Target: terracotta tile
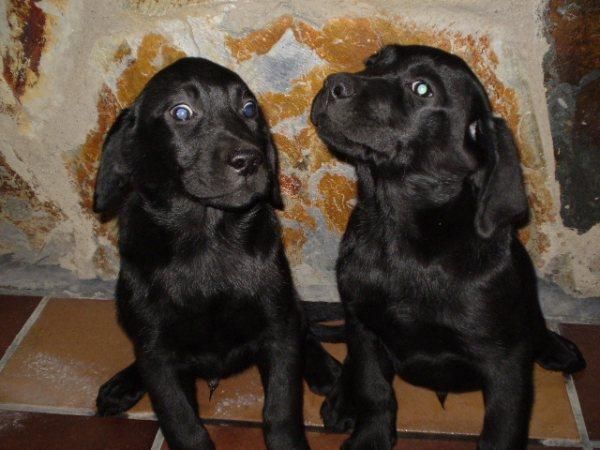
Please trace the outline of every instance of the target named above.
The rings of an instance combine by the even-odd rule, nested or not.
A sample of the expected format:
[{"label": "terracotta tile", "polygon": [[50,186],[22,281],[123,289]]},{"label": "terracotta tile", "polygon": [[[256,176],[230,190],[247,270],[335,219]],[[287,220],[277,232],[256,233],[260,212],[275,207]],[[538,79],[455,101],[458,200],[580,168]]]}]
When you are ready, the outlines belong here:
[{"label": "terracotta tile", "polygon": [[[261,428],[257,427],[247,427],[223,425],[207,425],[206,427],[217,449],[255,450],[267,450],[264,442]],[[170,450],[166,441],[162,445],[161,450]]]},{"label": "terracotta tile", "polygon": [[[428,390],[410,385],[396,378],[395,386],[399,403],[398,428],[403,431],[479,435],[482,426],[484,413],[482,394],[478,392],[459,394],[449,394],[445,404],[445,409],[442,409],[435,394]],[[536,400],[530,426],[530,437],[537,439],[578,439],[578,434],[566,391],[564,379],[561,374],[546,371],[536,366],[535,373]]]},{"label": "terracotta tile", "polygon": [[133,359],[131,345],[117,324],[115,314],[115,305],[113,301],[99,300],[51,299],[44,310],[4,369],[0,374],[0,403],[11,403],[69,408],[81,408],[94,411],[95,399],[99,386],[117,371]]},{"label": "terracotta tile", "polygon": [[572,376],[573,377],[578,394],[589,437],[593,440],[600,440],[600,326],[596,325],[561,325],[561,332],[568,338],[574,341],[579,347],[587,361],[587,366],[585,370]]},{"label": "terracotta tile", "polygon": [[158,428],[157,423],[153,421],[130,420],[121,418],[103,418],[84,416],[74,416],[6,411],[0,411],[0,439],[2,450],[55,450],[74,449],[97,450],[149,450],[152,444]]},{"label": "terracotta tile", "polygon": [[[397,425],[399,431],[450,434],[458,434],[479,435],[482,426],[484,412],[482,394],[478,392],[459,394],[450,394],[446,401],[444,410],[440,405],[435,394],[429,390],[413,386],[397,378],[394,383],[399,406]],[[578,439],[579,437],[568,399],[563,374],[551,372],[536,367],[535,374],[536,398],[530,430],[530,437],[537,439]],[[305,396],[306,423],[321,424],[317,413],[323,399],[310,393]],[[345,350],[344,345],[337,344],[326,346],[329,351],[340,360],[344,358]]]},{"label": "terracotta tile", "polygon": [[[262,418],[262,411],[264,394],[258,371],[254,366],[242,373],[221,381],[210,402],[209,399],[209,392],[206,382],[199,380],[198,385],[198,395],[201,416],[206,418],[260,422]],[[307,425],[322,426],[322,421],[319,412],[323,397],[313,394],[305,384],[304,389],[304,418]],[[342,345],[329,345],[325,347],[335,356],[342,359],[346,348]]]},{"label": "terracotta tile", "polygon": [[[266,450],[261,428],[221,425],[207,425],[207,429],[217,449],[256,450]],[[400,436],[394,450],[475,450],[475,440],[419,439],[407,438]],[[348,438],[348,434],[338,434],[319,432],[306,432],[312,450],[338,450],[343,442]],[[537,445],[530,445],[529,450],[541,450],[550,448]],[[575,448],[551,447],[555,450],[576,450]],[[165,442],[160,450],[169,450],[169,446]]]},{"label": "terracotta tile", "polygon": [[10,296],[1,295],[0,298],[0,359],[12,342],[40,301],[42,297]]},{"label": "terracotta tile", "polygon": [[[450,434],[478,435],[482,426],[484,413],[482,395],[478,392],[449,396],[443,410],[432,391],[410,385],[396,377],[395,387],[399,403],[399,412],[397,424],[399,431]],[[536,400],[530,430],[531,439],[578,439],[578,433],[571,410],[562,374],[550,372],[536,367],[535,375],[536,391]],[[222,381],[211,402],[208,402],[208,389],[203,381],[198,383],[202,417],[232,420],[261,421],[263,393],[257,370],[253,368],[235,377]],[[305,385],[304,412],[306,425],[322,426],[319,411],[323,398],[314,394]],[[325,346],[338,360],[343,360],[345,353],[345,345],[329,344]]]},{"label": "terracotta tile", "polygon": [[[132,360],[131,345],[117,325],[113,301],[52,299],[40,317],[0,375],[0,403],[12,403],[69,408],[83,408],[93,412],[97,390],[102,383]],[[483,416],[482,398],[480,392],[449,396],[443,410],[432,391],[413,387],[397,379],[395,385],[399,400],[398,430],[409,432],[476,435],[480,432]],[[221,381],[210,403],[206,382],[198,380],[198,394],[201,416],[205,418],[249,422],[261,422],[263,393],[258,372],[254,367],[241,374]],[[537,395],[530,435],[534,438],[578,439],[578,435],[569,404],[562,375],[545,371],[538,368],[536,372]],[[305,422],[310,425],[322,426],[319,411],[323,398],[305,390]],[[134,416],[151,416],[153,411],[146,396],[131,412]],[[346,347],[340,344],[327,345],[328,350],[342,361]]]}]

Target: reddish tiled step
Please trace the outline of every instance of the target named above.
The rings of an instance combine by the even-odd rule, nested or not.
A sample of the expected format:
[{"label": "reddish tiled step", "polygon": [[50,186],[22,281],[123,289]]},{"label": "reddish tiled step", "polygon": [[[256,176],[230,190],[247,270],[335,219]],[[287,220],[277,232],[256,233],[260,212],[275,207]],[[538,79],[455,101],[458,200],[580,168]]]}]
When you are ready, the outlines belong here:
[{"label": "reddish tiled step", "polygon": [[0,358],[3,356],[6,350],[13,341],[15,337],[36,307],[41,299],[40,297],[10,296],[0,295]]},{"label": "reddish tiled step", "polygon": [[87,416],[75,416],[22,412],[0,411],[0,447],[4,450],[64,450],[68,449],[103,450],[150,450],[158,428],[157,423],[153,421],[134,420],[121,418],[103,418]]}]

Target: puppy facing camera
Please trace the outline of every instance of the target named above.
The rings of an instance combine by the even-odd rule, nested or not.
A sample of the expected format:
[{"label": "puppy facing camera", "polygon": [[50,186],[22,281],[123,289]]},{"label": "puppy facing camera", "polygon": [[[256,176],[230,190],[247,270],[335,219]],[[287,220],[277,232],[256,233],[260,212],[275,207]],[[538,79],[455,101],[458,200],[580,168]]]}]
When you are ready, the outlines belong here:
[{"label": "puppy facing camera", "polygon": [[[101,386],[97,400],[98,415],[117,415],[130,409],[147,391],[170,449],[211,449],[215,448],[200,418],[195,386],[197,377],[207,381],[212,392],[220,380],[254,365],[258,366],[265,393],[263,416],[267,449],[308,450],[302,419],[302,378],[315,393],[327,394],[340,371],[339,363],[327,354],[311,330],[296,293],[282,243],[281,228],[273,209],[283,207],[279,189],[277,152],[256,98],[247,86],[234,72],[202,58],[183,58],[155,75],[130,107],[122,111],[105,139],[93,203],[97,212],[118,214],[120,263],[116,294],[119,321],[134,345],[135,361]],[[326,320],[326,315],[313,305],[311,312]]]}]

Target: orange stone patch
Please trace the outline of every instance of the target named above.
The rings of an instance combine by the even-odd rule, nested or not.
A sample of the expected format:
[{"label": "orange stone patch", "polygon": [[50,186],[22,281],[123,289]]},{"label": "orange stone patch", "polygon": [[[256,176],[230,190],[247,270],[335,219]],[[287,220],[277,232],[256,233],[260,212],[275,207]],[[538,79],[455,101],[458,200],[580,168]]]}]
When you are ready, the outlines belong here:
[{"label": "orange stone patch", "polygon": [[[227,44],[233,56],[243,62],[254,55],[268,53],[287,29],[291,29],[297,41],[313,49],[325,63],[296,80],[291,80],[291,88],[286,92],[267,92],[262,94],[260,99],[268,120],[272,126],[286,119],[306,114],[314,97],[328,74],[340,71],[351,72],[361,70],[364,60],[384,45],[393,43],[427,45],[437,47],[458,55],[467,62],[485,86],[496,111],[506,119],[512,130],[518,130],[520,119],[519,105],[516,91],[508,87],[497,77],[496,72],[499,62],[487,35],[478,36],[466,35],[447,29],[425,29],[398,16],[392,20],[381,18],[338,18],[330,20],[320,30],[303,21],[284,16],[263,29],[255,31],[241,38],[227,39]],[[276,141],[287,158],[282,161],[282,170],[284,174],[289,167],[304,167],[306,180],[302,179],[304,186],[308,186],[307,179],[325,163],[330,163],[332,157],[317,137],[312,126],[308,125],[297,137],[276,136]],[[542,252],[548,239],[539,230],[541,224],[554,219],[554,202],[545,182],[547,174],[543,168],[535,172],[531,171],[526,177],[531,192],[536,192],[530,198],[532,209],[532,224],[539,232],[527,234],[540,243],[535,247]],[[345,215],[335,202],[322,201],[319,205],[327,212],[330,226],[339,232],[343,231]],[[515,136],[523,163],[537,160],[538,149],[528,145],[528,137],[517,132]],[[329,184],[338,178],[322,180],[322,187],[328,195],[333,195],[335,188]],[[309,150],[309,164],[304,164],[303,151]],[[347,181],[342,181],[341,191],[347,188]],[[331,212],[338,211],[338,215]]]},{"label": "orange stone patch", "polygon": [[310,230],[315,230],[317,225],[315,218],[309,214],[304,205],[300,202],[295,202],[292,206],[285,209],[284,211],[280,212],[280,216],[303,224],[307,226]]},{"label": "orange stone patch", "polygon": [[352,200],[356,198],[356,186],[355,182],[344,176],[330,173],[326,173],[322,178],[319,184],[319,191],[322,197],[317,203],[324,214],[329,228],[336,231],[341,234],[345,230],[348,219],[353,208]]},{"label": "orange stone patch", "polygon": [[302,263],[302,250],[307,240],[303,230],[298,228],[283,227],[283,241],[288,259],[292,265],[296,265]]},{"label": "orange stone patch", "polygon": [[269,26],[263,29],[251,32],[242,38],[235,38],[227,36],[225,42],[233,56],[240,61],[244,61],[249,59],[253,56],[267,53],[272,48],[274,44],[278,42],[286,31],[293,25],[293,17],[286,15],[279,18]]},{"label": "orange stone patch", "polygon": [[[119,78],[117,82],[117,97],[122,105],[129,105],[135,100],[148,81],[161,69],[181,58],[187,56],[184,52],[170,44],[164,36],[156,34],[149,34],[144,37],[137,51],[137,57],[130,64]],[[119,48],[115,56],[115,60],[122,58],[126,51],[125,49]]]},{"label": "orange stone patch", "polygon": [[301,150],[298,146],[294,139],[291,139],[286,136],[282,134],[277,133],[273,133],[273,138],[281,159],[281,155],[287,158],[288,165],[292,167],[297,167],[303,160],[303,156]]},{"label": "orange stone patch", "polygon": [[310,170],[315,172],[325,164],[333,162],[335,160],[333,155],[329,151],[324,143],[320,139],[317,134],[315,127],[311,124],[310,126],[304,129],[299,133],[297,141],[301,148],[310,149],[311,151],[309,155],[310,161]]},{"label": "orange stone patch", "polygon": [[273,126],[285,119],[301,115],[310,108],[313,98],[321,87],[326,76],[334,71],[332,68],[322,67],[317,67],[312,70],[297,80],[293,80],[292,88],[288,93],[276,92],[269,92],[263,93],[258,97],[262,108],[271,126]]},{"label": "orange stone patch", "polygon": [[293,175],[290,176],[283,174],[280,177],[280,183],[283,193],[289,196],[297,196],[300,191],[302,187],[302,183],[297,177]]}]

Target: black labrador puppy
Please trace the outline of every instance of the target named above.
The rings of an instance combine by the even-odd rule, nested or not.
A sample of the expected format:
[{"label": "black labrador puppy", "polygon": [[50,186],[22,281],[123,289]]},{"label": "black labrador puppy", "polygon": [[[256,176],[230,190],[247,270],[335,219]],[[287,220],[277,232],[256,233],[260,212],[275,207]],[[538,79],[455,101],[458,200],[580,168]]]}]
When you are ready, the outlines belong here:
[{"label": "black labrador puppy", "polygon": [[210,449],[215,448],[199,418],[195,389],[196,377],[205,378],[213,390],[218,380],[257,364],[265,390],[264,423],[266,445],[270,449],[307,449],[302,417],[302,375],[314,391],[325,394],[340,371],[338,363],[326,353],[309,330],[294,287],[281,239],[280,225],[273,209],[283,207],[278,182],[278,159],[267,124],[252,92],[234,72],[201,58],[184,58],[154,75],[132,106],[122,111],[105,139],[94,199],[95,211],[102,213],[118,210],[121,264],[116,291],[119,321],[134,344],[136,361],[102,386],[97,397],[98,414],[111,416],[128,410],[147,391],[170,449]]},{"label": "black labrador puppy", "polygon": [[340,73],[329,76],[314,102],[310,117],[328,148],[357,167],[359,198],[342,241],[337,266],[337,282],[345,312],[348,353],[339,382],[323,404],[322,413],[326,425],[338,429],[354,428],[351,438],[342,446],[346,449],[391,449],[396,439],[395,424],[397,405],[391,383],[395,373],[411,383],[436,390],[442,399],[447,393],[483,389],[485,404],[485,418],[478,449],[525,450],[533,398],[532,372],[534,360],[548,369],[571,373],[586,366],[577,346],[547,329],[538,302],[535,271],[526,251],[515,235],[515,229],[527,219],[528,206],[515,144],[505,121],[494,116],[484,89],[464,60],[429,46],[387,46],[368,60],[364,70],[354,74]]}]

